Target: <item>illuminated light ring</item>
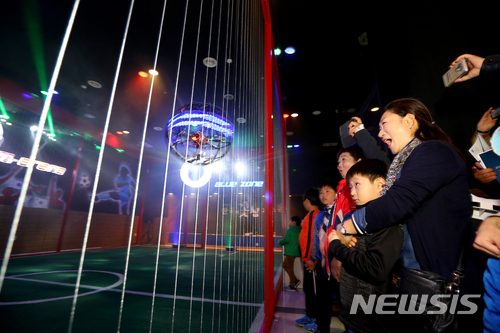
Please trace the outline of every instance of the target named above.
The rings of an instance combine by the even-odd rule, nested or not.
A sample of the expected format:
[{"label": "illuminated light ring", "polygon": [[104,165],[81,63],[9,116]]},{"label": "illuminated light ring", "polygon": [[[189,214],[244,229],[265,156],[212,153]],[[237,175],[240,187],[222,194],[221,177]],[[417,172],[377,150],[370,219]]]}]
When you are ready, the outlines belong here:
[{"label": "illuminated light ring", "polygon": [[[182,165],[180,172],[180,176],[182,180],[186,185],[190,187],[197,188],[201,187],[208,183],[212,175],[212,166],[208,165],[203,166],[203,175],[197,180],[192,180],[189,175],[189,171],[192,165],[192,164],[187,162]],[[200,167],[202,166],[198,166],[198,168]]]}]

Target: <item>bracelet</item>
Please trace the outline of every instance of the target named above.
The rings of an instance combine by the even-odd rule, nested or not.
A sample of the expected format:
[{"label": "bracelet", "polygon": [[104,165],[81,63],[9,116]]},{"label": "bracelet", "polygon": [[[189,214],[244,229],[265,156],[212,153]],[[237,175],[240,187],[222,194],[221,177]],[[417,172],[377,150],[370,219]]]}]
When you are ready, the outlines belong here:
[{"label": "bracelet", "polygon": [[356,127],[355,132],[356,133],[363,129],[365,129],[364,124],[360,124],[360,125]]},{"label": "bracelet", "polygon": [[477,130],[475,131],[482,134],[486,134],[490,132],[490,130],[486,131],[481,131]]}]

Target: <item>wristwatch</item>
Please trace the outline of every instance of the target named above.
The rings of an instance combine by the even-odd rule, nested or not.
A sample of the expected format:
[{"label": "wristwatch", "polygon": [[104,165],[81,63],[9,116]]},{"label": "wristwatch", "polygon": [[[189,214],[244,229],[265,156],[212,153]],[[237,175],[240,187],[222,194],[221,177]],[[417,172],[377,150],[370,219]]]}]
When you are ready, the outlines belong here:
[{"label": "wristwatch", "polygon": [[344,225],[343,221],[340,226],[340,232],[345,236],[353,236],[356,234],[347,233],[347,232],[344,226]]}]

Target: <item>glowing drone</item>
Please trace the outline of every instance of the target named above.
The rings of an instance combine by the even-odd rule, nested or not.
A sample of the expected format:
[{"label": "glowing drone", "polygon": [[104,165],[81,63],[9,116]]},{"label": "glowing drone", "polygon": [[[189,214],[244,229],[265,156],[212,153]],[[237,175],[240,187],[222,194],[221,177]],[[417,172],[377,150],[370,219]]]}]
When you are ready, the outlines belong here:
[{"label": "glowing drone", "polygon": [[[234,125],[222,116],[222,110],[214,105],[207,103],[190,103],[181,108],[177,114],[168,122],[167,127],[166,136],[167,142],[174,152],[186,162],[181,169],[181,177],[186,184],[192,187],[199,187],[205,184],[210,179],[211,171],[210,165],[222,159],[228,152],[228,148],[232,143],[234,135]],[[203,179],[203,184],[199,185],[196,181],[192,182],[189,176],[189,171],[198,170],[198,174],[203,174],[199,179],[200,183]],[[200,171],[203,166],[203,173]]]}]

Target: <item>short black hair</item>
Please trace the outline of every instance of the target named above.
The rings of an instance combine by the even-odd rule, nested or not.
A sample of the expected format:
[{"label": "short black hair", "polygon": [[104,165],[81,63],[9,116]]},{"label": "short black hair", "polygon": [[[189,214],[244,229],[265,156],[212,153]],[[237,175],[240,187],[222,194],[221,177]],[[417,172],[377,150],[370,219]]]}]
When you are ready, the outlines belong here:
[{"label": "short black hair", "polygon": [[354,159],[356,161],[358,161],[360,159],[366,159],[365,155],[362,149],[358,146],[351,146],[349,147],[343,148],[338,152],[336,157],[337,159],[338,160],[341,154],[345,152],[349,153]]},{"label": "short black hair", "polygon": [[302,221],[299,216],[294,216],[290,219],[296,223],[296,225],[300,227],[301,225],[301,221]]},{"label": "short black hair", "polygon": [[319,198],[319,191],[318,189],[314,187],[310,187],[304,192],[303,196],[303,200],[304,202],[307,198],[311,204],[311,205],[316,206],[318,206],[321,210],[323,206]]},{"label": "short black hair", "polygon": [[372,184],[377,178],[381,178],[386,179],[388,170],[388,166],[385,162],[378,159],[364,159],[350,167],[346,175],[346,180],[349,184],[351,178],[356,175],[367,177]]},{"label": "short black hair", "polygon": [[330,178],[325,178],[320,184],[320,189],[326,186],[332,188],[335,192],[338,183],[334,179]]}]

